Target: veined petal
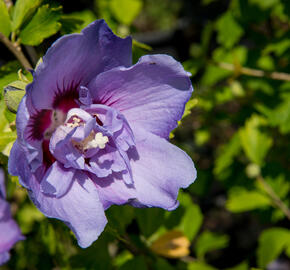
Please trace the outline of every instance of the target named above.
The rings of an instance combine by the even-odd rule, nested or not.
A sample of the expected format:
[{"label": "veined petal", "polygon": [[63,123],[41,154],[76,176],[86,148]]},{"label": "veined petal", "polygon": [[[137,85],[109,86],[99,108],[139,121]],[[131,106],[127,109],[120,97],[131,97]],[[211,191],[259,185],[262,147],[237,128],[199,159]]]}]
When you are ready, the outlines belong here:
[{"label": "veined petal", "polygon": [[77,237],[78,243],[83,249],[89,246],[96,240],[103,230],[107,222],[104,212],[103,206],[99,198],[98,191],[92,180],[87,177],[83,172],[77,172],[71,186],[67,193],[63,196],[59,198],[52,196],[48,196],[40,191],[40,187],[37,181],[33,180],[32,191],[30,194],[31,198],[36,205],[46,216],[62,220],[70,227]]},{"label": "veined petal", "polygon": [[130,124],[131,128],[140,127],[164,138],[168,138],[170,132],[176,127],[184,112],[185,104],[189,99],[193,90],[188,73],[183,69],[182,65],[167,55],[149,55],[141,57],[137,64],[129,68],[119,67],[103,73],[98,76],[90,83],[88,87],[91,93],[94,103],[100,103],[118,109],[125,117]]},{"label": "veined petal", "polygon": [[30,113],[34,114],[38,111],[45,109],[49,109],[59,106],[60,98],[70,93],[72,99],[79,97],[74,96],[74,91],[81,85],[85,86],[93,77],[102,72],[118,66],[130,66],[131,62],[131,46],[132,42],[130,37],[123,39],[115,36],[107,25],[104,20],[97,20],[84,29],[80,34],[75,34],[67,35],[59,39],[52,45],[43,58],[43,62],[38,66],[34,73],[34,81],[27,88],[27,94],[28,98],[27,102],[28,108]]},{"label": "veined petal", "polygon": [[133,204],[136,206],[144,205],[150,207],[160,207],[168,210],[172,210],[176,208],[178,204],[177,199],[179,188],[186,188],[196,179],[196,170],[192,161],[186,153],[166,140],[146,131],[139,130],[135,132],[136,140],[136,146],[138,153],[131,153],[131,166],[133,174],[133,179],[139,205]]}]

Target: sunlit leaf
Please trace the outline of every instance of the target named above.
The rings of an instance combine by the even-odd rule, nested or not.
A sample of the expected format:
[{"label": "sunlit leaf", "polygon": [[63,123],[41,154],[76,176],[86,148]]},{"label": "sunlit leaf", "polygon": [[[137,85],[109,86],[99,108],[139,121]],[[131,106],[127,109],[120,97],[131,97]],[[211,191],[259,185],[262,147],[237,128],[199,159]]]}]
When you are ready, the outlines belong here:
[{"label": "sunlit leaf", "polygon": [[42,0],[17,0],[14,8],[12,26],[12,31],[14,31],[18,29],[25,21],[25,20],[29,18],[40,4],[41,4]]},{"label": "sunlit leaf", "polygon": [[59,22],[61,15],[61,8],[50,8],[49,5],[44,5],[38,9],[36,13],[33,17],[20,33],[21,43],[28,45],[36,46],[42,42],[46,38],[56,33],[60,29],[61,25]]}]

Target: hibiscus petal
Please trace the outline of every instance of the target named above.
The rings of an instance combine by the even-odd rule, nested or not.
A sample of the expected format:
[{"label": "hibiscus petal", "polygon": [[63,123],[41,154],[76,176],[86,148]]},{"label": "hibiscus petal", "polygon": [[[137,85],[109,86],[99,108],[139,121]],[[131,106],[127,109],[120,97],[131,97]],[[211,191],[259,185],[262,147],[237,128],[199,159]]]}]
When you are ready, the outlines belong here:
[{"label": "hibiscus petal", "polygon": [[29,182],[31,178],[32,174],[31,175],[31,170],[29,167],[26,156],[24,151],[20,145],[18,139],[14,142],[12,149],[11,149],[9,158],[8,163],[8,171],[11,175],[18,176],[20,184],[26,188],[29,188]]},{"label": "hibiscus petal", "polygon": [[92,180],[88,178],[83,172],[77,172],[74,180],[68,192],[60,198],[45,195],[44,193],[40,192],[40,188],[38,182],[34,179],[32,187],[32,192],[30,192],[30,196],[36,205],[46,216],[62,220],[70,227],[77,237],[78,243],[83,249],[89,246],[96,240],[103,230],[107,222],[104,212],[103,206],[99,198],[98,191]]},{"label": "hibiscus petal", "polygon": [[161,137],[168,138],[170,131],[176,127],[184,112],[185,104],[189,99],[193,89],[189,78],[189,74],[183,69],[182,65],[167,55],[149,55],[141,57],[137,64],[129,68],[119,67],[103,73],[91,82],[88,87],[91,93],[94,103],[101,103],[115,108],[122,112],[132,128],[137,127],[141,127]]},{"label": "hibiscus petal", "polygon": [[4,171],[2,170],[0,170],[0,198],[6,198],[6,194],[5,181]]},{"label": "hibiscus petal", "polygon": [[177,199],[179,188],[186,188],[196,179],[196,170],[192,161],[186,153],[166,140],[146,131],[139,130],[135,132],[137,153],[131,153],[131,166],[133,174],[134,187],[136,188],[137,198],[140,204],[134,202],[134,206],[138,206],[145,205],[149,207],[161,207],[168,210],[172,210],[176,208],[178,204]]},{"label": "hibiscus petal", "polygon": [[26,239],[22,236],[19,228],[15,221],[12,219],[8,219],[4,221],[2,220],[0,223],[0,240],[1,238],[0,245],[0,253],[8,251],[12,248],[14,244],[20,240]]},{"label": "hibiscus petal", "polygon": [[0,266],[7,262],[10,258],[10,256],[9,252],[2,252],[4,253],[0,253]]},{"label": "hibiscus petal", "polygon": [[131,200],[136,198],[136,191],[133,185],[126,185],[122,179],[122,174],[120,173],[115,173],[113,174],[112,174],[106,178],[99,178],[95,176],[91,176],[94,181],[98,190],[99,196],[105,210],[109,208],[112,204],[121,205],[127,203]]},{"label": "hibiscus petal", "polygon": [[34,113],[43,109],[51,109],[55,101],[54,96],[77,89],[71,89],[81,85],[85,86],[91,79],[101,72],[119,66],[130,66],[131,62],[131,37],[122,39],[114,35],[107,25],[104,20],[97,20],[84,29],[80,34],[75,34],[67,35],[59,39],[52,45],[43,58],[43,62],[38,66],[34,73],[34,81],[27,88],[27,101],[29,112]]},{"label": "hibiscus petal", "polygon": [[73,181],[74,176],[75,172],[75,169],[69,168],[71,169],[64,168],[64,167],[60,162],[56,161],[50,167],[46,173],[46,174],[41,182],[41,191],[44,193],[56,196],[58,198],[64,195],[69,189]]}]

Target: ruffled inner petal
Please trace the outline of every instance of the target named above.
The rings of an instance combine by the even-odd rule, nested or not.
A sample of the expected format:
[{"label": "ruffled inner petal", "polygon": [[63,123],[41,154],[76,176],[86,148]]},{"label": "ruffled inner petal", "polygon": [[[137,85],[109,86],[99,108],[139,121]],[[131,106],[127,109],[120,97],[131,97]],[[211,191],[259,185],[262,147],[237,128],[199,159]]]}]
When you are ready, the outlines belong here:
[{"label": "ruffled inner petal", "polygon": [[53,163],[53,164],[48,170],[43,178],[41,182],[41,191],[46,194],[56,196],[57,198],[63,196],[69,189],[72,184],[73,179],[75,174],[75,169],[66,169],[62,164],[57,161]]}]

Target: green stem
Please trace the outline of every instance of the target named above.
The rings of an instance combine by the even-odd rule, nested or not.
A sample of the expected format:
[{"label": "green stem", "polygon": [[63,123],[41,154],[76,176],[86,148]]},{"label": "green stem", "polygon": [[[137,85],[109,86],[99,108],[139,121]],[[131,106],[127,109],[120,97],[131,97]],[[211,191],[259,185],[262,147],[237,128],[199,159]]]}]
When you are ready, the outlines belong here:
[{"label": "green stem", "polygon": [[264,77],[276,80],[289,81],[290,81],[290,74],[286,73],[278,72],[269,72],[261,70],[243,67],[241,67],[241,66],[223,62],[219,62],[221,63],[216,63],[217,66],[224,69],[232,71],[236,73],[236,75],[247,75],[257,77]]},{"label": "green stem", "polygon": [[14,55],[25,69],[32,69],[32,67],[31,65],[23,53],[19,44],[15,42],[16,43],[11,42],[5,35],[0,32],[0,40]]},{"label": "green stem", "polygon": [[288,220],[289,219],[290,221],[290,211],[286,204],[283,202],[271,187],[265,180],[261,175],[257,177],[257,181],[260,183],[264,190],[269,196],[272,200],[272,201],[275,205],[277,207],[284,213]]}]

